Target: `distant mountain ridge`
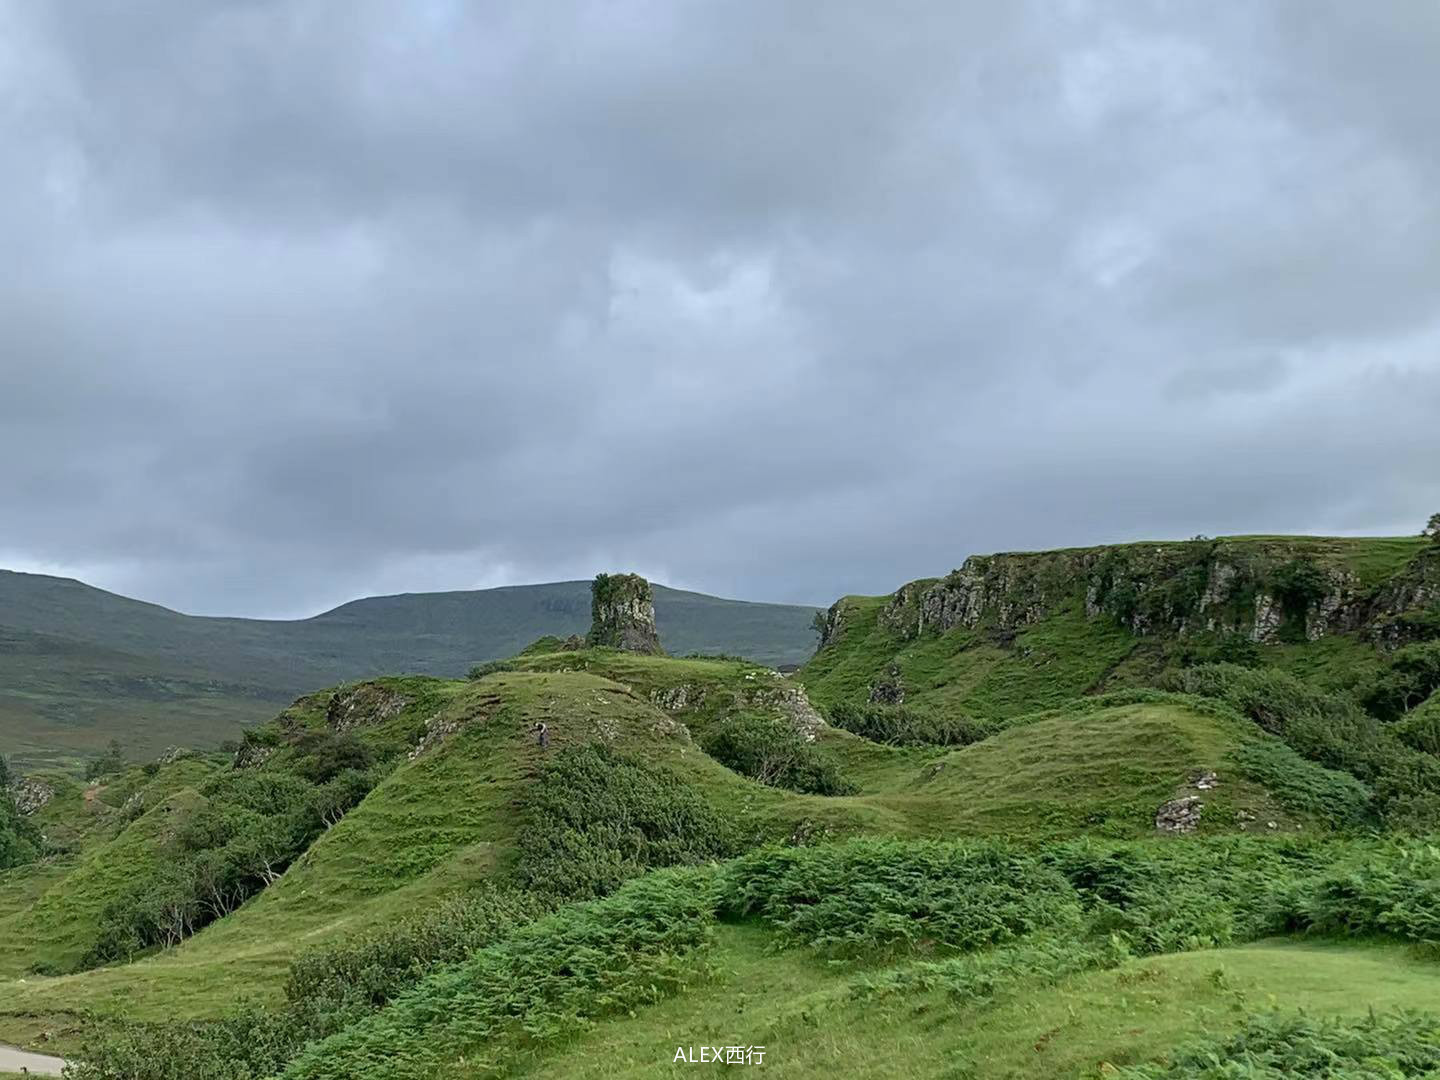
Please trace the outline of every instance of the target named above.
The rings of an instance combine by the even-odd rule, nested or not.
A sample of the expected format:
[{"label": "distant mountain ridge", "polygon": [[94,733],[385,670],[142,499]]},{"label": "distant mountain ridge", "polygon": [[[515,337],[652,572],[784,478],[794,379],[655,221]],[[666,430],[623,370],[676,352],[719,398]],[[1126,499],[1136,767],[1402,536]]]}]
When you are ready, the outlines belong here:
[{"label": "distant mountain ridge", "polygon": [[[286,621],[187,615],[64,578],[0,570],[0,752],[29,762],[85,755],[115,736],[139,754],[174,744],[212,744],[234,735],[241,724],[268,719],[280,705],[315,687],[379,674],[408,673],[457,676],[477,662],[512,655],[542,635],[584,633],[590,621],[589,581],[572,581],[468,591],[401,594],[355,600],[311,618]],[[679,655],[693,652],[741,655],[767,664],[801,663],[812,653],[814,608],[730,600],[656,585],[656,618],[666,650]]]}]

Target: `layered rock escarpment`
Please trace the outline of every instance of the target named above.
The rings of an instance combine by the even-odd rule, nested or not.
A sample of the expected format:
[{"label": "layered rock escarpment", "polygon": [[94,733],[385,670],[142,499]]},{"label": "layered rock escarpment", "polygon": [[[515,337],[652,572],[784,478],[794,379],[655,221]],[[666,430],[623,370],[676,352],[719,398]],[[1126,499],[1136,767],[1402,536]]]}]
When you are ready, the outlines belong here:
[{"label": "layered rock escarpment", "polygon": [[[879,623],[897,637],[908,638],[960,628],[1014,632],[1062,610],[1077,609],[1090,619],[1111,618],[1138,635],[1241,634],[1260,644],[1289,640],[1316,640],[1334,633],[1357,633],[1389,647],[1414,639],[1415,620],[1440,610],[1440,547],[1416,549],[1387,580],[1366,582],[1355,566],[1364,564],[1356,555],[1364,541],[1248,540],[1230,541],[1199,539],[1193,541],[974,556],[944,578],[911,582],[892,595],[878,615]],[[843,599],[823,616],[822,648],[844,634],[850,614]]]},{"label": "layered rock escarpment", "polygon": [[656,625],[652,589],[647,579],[634,574],[599,574],[592,585],[592,623],[587,639],[588,645],[609,647],[637,653],[660,654],[662,650]]}]

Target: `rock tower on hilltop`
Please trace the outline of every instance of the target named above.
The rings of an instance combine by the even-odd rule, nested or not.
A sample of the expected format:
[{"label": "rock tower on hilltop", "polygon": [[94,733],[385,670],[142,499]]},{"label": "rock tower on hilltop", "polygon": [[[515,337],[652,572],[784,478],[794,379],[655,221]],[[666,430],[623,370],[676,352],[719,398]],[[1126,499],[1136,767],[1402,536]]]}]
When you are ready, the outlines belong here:
[{"label": "rock tower on hilltop", "polygon": [[662,652],[656,626],[652,591],[649,581],[635,574],[601,574],[597,575],[592,585],[592,623],[587,640],[589,645],[606,646],[639,653],[658,654]]}]

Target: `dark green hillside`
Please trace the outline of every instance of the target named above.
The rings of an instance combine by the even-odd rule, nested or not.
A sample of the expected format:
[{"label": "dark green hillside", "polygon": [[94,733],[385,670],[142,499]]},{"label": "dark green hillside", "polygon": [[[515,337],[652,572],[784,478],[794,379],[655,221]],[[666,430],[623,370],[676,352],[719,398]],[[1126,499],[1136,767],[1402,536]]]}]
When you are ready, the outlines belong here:
[{"label": "dark green hillside", "polygon": [[[118,736],[137,758],[152,756],[168,745],[214,745],[313,687],[392,672],[460,676],[474,663],[512,654],[540,636],[584,633],[589,623],[589,583],[570,582],[475,591],[381,597],[355,601],[308,620],[278,621],[193,617],[65,579],[0,571],[0,751],[25,764],[73,764]],[[660,632],[670,651],[739,654],[767,663],[801,662],[813,651],[812,608],[733,601],[656,586],[655,601]]]}]

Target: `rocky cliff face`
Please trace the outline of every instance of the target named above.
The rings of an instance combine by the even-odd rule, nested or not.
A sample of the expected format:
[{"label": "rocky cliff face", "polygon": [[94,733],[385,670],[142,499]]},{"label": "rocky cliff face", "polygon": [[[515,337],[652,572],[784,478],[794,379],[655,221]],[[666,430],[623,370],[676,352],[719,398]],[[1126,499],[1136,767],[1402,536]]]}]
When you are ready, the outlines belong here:
[{"label": "rocky cliff face", "polygon": [[[899,638],[981,627],[1014,632],[1066,607],[1080,607],[1089,619],[1112,618],[1138,635],[1243,634],[1258,643],[1321,638],[1329,634],[1359,632],[1381,644],[1394,646],[1412,638],[1416,617],[1440,606],[1440,548],[1419,549],[1400,572],[1380,585],[1366,585],[1345,556],[1347,542],[1267,541],[1196,541],[970,557],[946,578],[915,581],[896,591],[879,614],[879,623]],[[822,648],[844,633],[847,614],[843,600],[827,612]]]},{"label": "rocky cliff face", "polygon": [[606,575],[601,573],[592,585],[592,624],[587,640],[589,645],[610,647],[638,653],[657,654],[662,652],[656,626],[652,590],[647,580],[635,574]]}]

